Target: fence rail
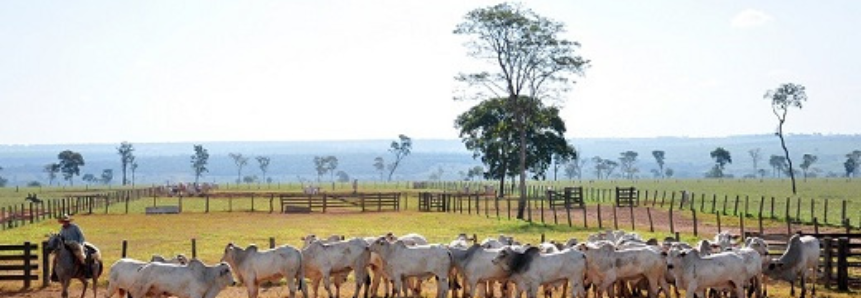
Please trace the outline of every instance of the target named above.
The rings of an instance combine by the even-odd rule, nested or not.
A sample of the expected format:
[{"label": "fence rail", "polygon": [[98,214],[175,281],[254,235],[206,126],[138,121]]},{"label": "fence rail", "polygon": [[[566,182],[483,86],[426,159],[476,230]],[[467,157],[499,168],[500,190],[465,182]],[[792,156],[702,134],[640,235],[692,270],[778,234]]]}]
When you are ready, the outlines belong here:
[{"label": "fence rail", "polygon": [[0,281],[23,281],[24,288],[31,288],[31,282],[40,279],[36,272],[40,267],[38,264],[39,256],[38,245],[26,241],[22,244],[18,245],[0,245],[0,252],[13,252],[13,255],[4,255],[0,256]]}]

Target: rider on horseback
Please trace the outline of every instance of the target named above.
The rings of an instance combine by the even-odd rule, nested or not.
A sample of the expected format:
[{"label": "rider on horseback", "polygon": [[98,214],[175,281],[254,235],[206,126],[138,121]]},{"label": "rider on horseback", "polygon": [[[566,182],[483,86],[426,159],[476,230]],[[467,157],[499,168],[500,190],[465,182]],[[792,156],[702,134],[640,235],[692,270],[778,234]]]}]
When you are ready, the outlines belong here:
[{"label": "rider on horseback", "polygon": [[[62,225],[59,234],[65,241],[67,245],[74,246],[74,250],[80,265],[83,265],[84,273],[87,278],[92,278],[92,272],[91,267],[92,261],[90,249],[85,246],[85,238],[82,229],[76,224],[72,223],[73,219],[70,215],[65,214],[57,220]],[[51,279],[55,281],[57,280],[56,272],[52,271]],[[52,268],[56,266],[56,257],[54,260]]]}]

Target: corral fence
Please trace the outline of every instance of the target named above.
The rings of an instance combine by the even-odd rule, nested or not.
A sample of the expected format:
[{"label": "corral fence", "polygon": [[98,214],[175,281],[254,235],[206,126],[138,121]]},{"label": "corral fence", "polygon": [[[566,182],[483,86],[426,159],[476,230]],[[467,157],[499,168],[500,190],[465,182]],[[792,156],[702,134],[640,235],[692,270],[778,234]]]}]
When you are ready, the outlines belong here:
[{"label": "corral fence", "polygon": [[153,196],[151,205],[147,207],[145,212],[149,214],[165,213],[199,212],[208,213],[221,210],[229,212],[238,211],[248,211],[252,212],[263,211],[285,213],[299,213],[320,212],[325,213],[333,209],[350,210],[365,212],[370,211],[400,211],[404,196],[398,192],[314,192],[213,192],[200,197],[164,197]]},{"label": "corral fence", "polygon": [[60,217],[64,214],[93,214],[103,210],[107,213],[108,208],[119,203],[125,203],[127,207],[130,202],[161,192],[159,187],[149,188],[118,190],[66,196],[55,198],[40,199],[37,201],[0,207],[0,229],[5,230]]},{"label": "corral fence", "polygon": [[[836,286],[839,291],[848,291],[850,288],[857,289],[861,288],[861,276],[852,276],[851,273],[861,271],[861,234],[857,233],[851,234],[836,233],[804,234],[799,232],[799,234],[812,236],[819,239],[821,248],[820,255],[821,256],[819,281],[829,288]],[[755,236],[764,239],[768,245],[769,249],[769,255],[781,255],[785,250],[791,234],[768,234],[746,233],[744,237],[750,237]]]},{"label": "corral fence", "polygon": [[[642,230],[647,223],[649,231],[655,232],[655,220],[668,224],[670,233],[674,233],[680,230],[698,235],[704,223],[720,231],[737,228],[740,234],[749,231],[764,233],[767,221],[784,221],[787,233],[797,230],[802,224],[812,228],[814,233],[819,233],[821,228],[842,228],[849,234],[855,227],[851,225],[846,200],[790,198],[782,200],[771,197],[735,196],[686,192],[647,190],[629,186],[621,186],[613,188],[599,188],[576,186],[563,187],[561,192],[550,187],[532,185],[527,188],[527,199],[525,203],[524,221],[559,224],[559,217],[573,227],[575,222],[582,222],[583,227],[588,228],[590,224],[599,228],[612,227],[618,230],[620,221],[629,222],[631,230],[636,230],[638,224]],[[469,189],[487,189],[487,186],[476,183],[439,182],[421,186],[439,190],[419,192],[419,211],[475,214],[511,219],[517,215],[519,201],[515,194],[503,197],[483,191],[468,192]],[[653,218],[652,213],[661,212],[661,218]],[[565,189],[571,190],[566,200]],[[580,199],[584,204],[572,204]]]}]

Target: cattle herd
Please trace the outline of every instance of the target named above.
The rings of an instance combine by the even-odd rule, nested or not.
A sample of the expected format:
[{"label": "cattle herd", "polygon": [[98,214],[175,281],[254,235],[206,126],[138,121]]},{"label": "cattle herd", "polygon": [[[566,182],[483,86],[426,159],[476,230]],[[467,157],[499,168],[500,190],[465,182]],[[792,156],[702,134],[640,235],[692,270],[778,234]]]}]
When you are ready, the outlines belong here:
[{"label": "cattle herd", "polygon": [[170,261],[156,256],[149,263],[126,258],[119,260],[111,266],[107,296],[130,294],[134,298],[149,296],[175,296],[183,298],[213,298],[227,286],[240,282],[247,288],[248,298],[256,298],[262,282],[285,279],[290,298],[296,297],[297,289],[307,298],[309,285],[316,298],[321,280],[329,297],[340,297],[340,289],[351,272],[355,281],[354,298],[363,293],[365,297],[378,296],[378,286],[384,285],[384,297],[421,296],[422,282],[435,281],[437,298],[445,298],[450,290],[452,297],[520,297],[525,292],[528,298],[536,298],[540,287],[545,297],[561,290],[561,297],[586,297],[591,290],[595,297],[644,297],[643,291],[651,298],[663,293],[666,297],[679,296],[678,288],[684,290],[687,298],[711,295],[730,297],[765,297],[764,281],[766,277],[791,282],[793,296],[795,281],[801,282],[801,297],[805,297],[806,279],[816,277],[820,243],[813,237],[793,234],[784,253],[778,258],[769,258],[767,244],[760,238],[749,238],[738,244],[738,237],[725,233],[692,245],[671,238],[643,240],[638,234],[621,231],[607,231],[590,235],[584,243],[573,238],[563,242],[552,241],[538,245],[522,244],[505,235],[480,241],[461,233],[448,244],[431,244],[421,235],[409,234],[398,237],[390,233],[382,236],[346,239],[338,235],[323,239],[311,234],[302,238],[303,248],[286,245],[262,251],[253,245],[242,248],[231,243],[226,246],[220,264],[210,265],[180,255]]}]

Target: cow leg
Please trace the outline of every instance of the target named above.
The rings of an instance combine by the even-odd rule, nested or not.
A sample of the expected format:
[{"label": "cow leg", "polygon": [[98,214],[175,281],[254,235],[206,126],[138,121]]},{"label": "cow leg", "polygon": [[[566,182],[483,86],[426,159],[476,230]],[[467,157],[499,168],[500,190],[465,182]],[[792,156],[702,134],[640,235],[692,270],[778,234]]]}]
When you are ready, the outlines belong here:
[{"label": "cow leg", "polygon": [[296,286],[295,279],[291,278],[287,277],[289,278],[286,278],[286,285],[289,292],[289,298],[296,298]]},{"label": "cow leg", "polygon": [[247,288],[248,296],[250,298],[256,298],[258,295],[259,288],[258,287],[258,282],[255,280],[249,280],[247,283],[245,282]]},{"label": "cow leg", "polygon": [[402,276],[398,276],[393,278],[392,277],[393,285],[393,290],[392,297],[394,298],[401,297],[405,297],[406,295],[400,296],[402,295],[401,291],[403,286],[404,281]]},{"label": "cow leg", "polygon": [[449,283],[449,281],[446,275],[440,275],[437,282],[438,284],[438,288],[437,297],[440,298],[446,298],[448,293]]},{"label": "cow leg", "polygon": [[[368,277],[365,270],[361,268],[356,268],[354,276],[356,284],[355,291],[353,298],[358,298],[359,294],[365,283]],[[365,296],[367,297],[368,288],[364,286],[365,292]],[[343,277],[344,280],[346,280],[347,276],[346,273]]]},{"label": "cow leg", "polygon": [[321,280],[322,279],[318,277],[314,277],[313,279],[312,277],[312,283],[311,288],[312,286],[314,294],[313,296],[314,298],[318,298],[319,291],[319,287]]},{"label": "cow leg", "polygon": [[[328,298],[334,298],[331,288],[331,283],[330,274],[329,270],[324,270],[322,278],[324,287],[328,295]],[[253,298],[255,297],[250,297]]]}]

